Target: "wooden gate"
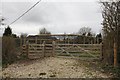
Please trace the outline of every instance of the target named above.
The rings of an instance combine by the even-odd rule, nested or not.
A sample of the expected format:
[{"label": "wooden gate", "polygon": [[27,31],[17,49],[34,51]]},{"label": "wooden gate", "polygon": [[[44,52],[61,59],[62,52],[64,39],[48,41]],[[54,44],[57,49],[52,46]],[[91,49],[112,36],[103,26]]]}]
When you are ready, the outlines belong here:
[{"label": "wooden gate", "polygon": [[[38,35],[29,35],[29,36],[22,39],[21,37],[21,43],[22,41],[21,45],[26,44],[28,40],[29,44],[28,45],[24,45],[23,48],[23,53],[28,55],[27,56],[30,58],[38,58],[48,56],[52,56],[56,53],[58,55],[63,55],[75,57],[79,57],[94,58],[100,58],[102,54],[99,54],[103,51],[100,49],[102,49],[100,44],[96,44],[96,42],[100,43],[97,41],[96,41],[95,37],[86,37],[79,34],[42,34]],[[55,41],[56,43],[57,44],[53,43],[52,45],[52,41]],[[46,41],[46,44],[42,42]],[[90,44],[84,44],[86,43],[92,43]],[[88,40],[90,41],[86,41],[86,39]],[[77,44],[78,43],[80,44]]]},{"label": "wooden gate", "polygon": [[52,44],[45,44],[45,42],[42,43],[44,44],[29,44],[23,45],[23,49],[22,47],[23,51],[22,49],[24,55],[25,53],[29,59],[35,59],[39,58],[46,57],[54,56],[54,43]]},{"label": "wooden gate", "polygon": [[55,44],[54,40],[52,43],[53,44],[46,44],[44,41],[43,44],[32,44],[24,45],[23,48],[23,53],[27,55],[29,57],[27,58],[33,59],[45,57],[54,56],[56,54],[59,56],[70,56],[74,58],[76,57],[86,59],[100,59],[101,57],[101,53],[102,45],[100,44]]},{"label": "wooden gate", "polygon": [[102,46],[101,44],[57,44],[56,46],[55,53],[60,56],[69,56],[75,58],[77,57],[83,59],[100,59],[101,58],[101,54],[102,50],[101,52]]}]

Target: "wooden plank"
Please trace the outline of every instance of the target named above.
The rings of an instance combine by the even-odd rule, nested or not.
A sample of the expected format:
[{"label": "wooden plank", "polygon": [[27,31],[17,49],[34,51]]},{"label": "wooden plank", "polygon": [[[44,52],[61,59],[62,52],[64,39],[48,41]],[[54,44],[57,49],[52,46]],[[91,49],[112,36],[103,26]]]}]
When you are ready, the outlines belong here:
[{"label": "wooden plank", "polygon": [[29,44],[29,49],[33,49],[36,50],[37,48],[37,47],[30,45]]},{"label": "wooden plank", "polygon": [[[67,47],[62,47],[63,49],[68,50],[79,50],[79,49],[75,47],[71,48]],[[96,50],[100,51],[100,48],[93,48],[87,47],[89,48],[84,47],[86,48],[82,47],[83,48],[87,50]]]},{"label": "wooden plank", "polygon": [[90,46],[100,46],[102,44],[56,44],[59,45],[79,45],[77,46],[82,45],[84,45],[87,46],[85,45]]},{"label": "wooden plank", "polygon": [[73,45],[82,46],[101,46],[101,44],[56,44],[59,46],[75,46]]},{"label": "wooden plank", "polygon": [[52,50],[54,48],[52,47],[45,47],[45,49],[49,49]]},{"label": "wooden plank", "polygon": [[41,44],[29,44],[29,46],[44,46]]},{"label": "wooden plank", "polygon": [[[85,51],[79,50],[66,50],[67,52],[72,53],[87,53]],[[100,53],[100,51],[95,52],[97,51],[88,51],[91,53]],[[61,52],[61,50],[55,50],[55,52]]]},{"label": "wooden plank", "polygon": [[46,47],[52,47],[52,44],[45,44]]},{"label": "wooden plank", "polygon": [[29,47],[30,50],[42,50],[42,48],[34,48],[36,47],[32,48],[34,47]]},{"label": "wooden plank", "polygon": [[44,54],[34,54],[30,53],[29,56],[42,56]]},{"label": "wooden plank", "polygon": [[29,53],[33,53],[31,52],[36,53],[34,52],[38,53],[42,53],[41,49],[40,51],[29,50]]}]

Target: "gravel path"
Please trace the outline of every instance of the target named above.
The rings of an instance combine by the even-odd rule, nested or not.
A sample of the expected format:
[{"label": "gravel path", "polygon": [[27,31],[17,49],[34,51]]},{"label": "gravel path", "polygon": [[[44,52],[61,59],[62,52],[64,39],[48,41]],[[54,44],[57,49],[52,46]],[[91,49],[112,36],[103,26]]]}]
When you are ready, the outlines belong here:
[{"label": "gravel path", "polygon": [[41,59],[37,60],[32,60],[24,61],[20,61],[8,66],[9,67],[4,69],[2,75],[3,73],[3,78],[7,77],[14,78],[48,78],[52,77],[59,78],[109,78],[110,76],[100,72],[101,71],[95,71],[86,67],[82,64],[83,63],[74,59],[61,58],[53,57],[48,57],[50,58],[46,58],[39,60]]}]

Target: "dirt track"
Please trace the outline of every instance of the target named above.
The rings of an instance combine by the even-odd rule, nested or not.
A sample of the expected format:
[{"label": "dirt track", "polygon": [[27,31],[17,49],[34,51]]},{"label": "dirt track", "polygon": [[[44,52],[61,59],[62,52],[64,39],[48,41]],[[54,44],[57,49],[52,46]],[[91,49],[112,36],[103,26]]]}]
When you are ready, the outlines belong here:
[{"label": "dirt track", "polygon": [[61,58],[50,57],[48,58],[36,60],[20,61],[8,66],[8,68],[5,68],[3,71],[3,77],[24,78],[48,78],[52,77],[59,78],[106,78],[111,77],[107,75],[103,73],[102,73],[99,71],[95,71],[85,66],[81,60],[81,62],[77,60],[73,59]]}]

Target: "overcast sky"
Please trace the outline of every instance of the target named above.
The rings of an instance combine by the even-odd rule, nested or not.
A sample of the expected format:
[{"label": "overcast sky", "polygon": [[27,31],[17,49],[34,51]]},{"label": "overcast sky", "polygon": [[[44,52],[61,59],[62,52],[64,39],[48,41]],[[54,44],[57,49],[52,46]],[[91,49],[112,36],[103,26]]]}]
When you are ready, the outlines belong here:
[{"label": "overcast sky", "polygon": [[[102,17],[100,8],[100,4],[96,1],[98,0],[62,0],[42,0],[41,2],[25,15],[20,19],[10,26],[12,29],[13,33],[19,34],[23,33],[34,34],[38,34],[40,29],[44,27],[52,33],[65,33],[63,32],[70,33],[77,33],[80,28],[85,26],[86,27],[91,27],[94,33],[99,33],[101,29]],[[29,1],[24,1],[24,2],[21,0],[19,2],[16,0],[8,0],[10,1],[5,1],[0,4],[0,12],[5,19],[4,23],[9,24],[17,18],[32,6],[39,0]],[[0,31],[0,35],[2,34],[4,29],[3,29],[1,30]]]}]

